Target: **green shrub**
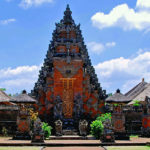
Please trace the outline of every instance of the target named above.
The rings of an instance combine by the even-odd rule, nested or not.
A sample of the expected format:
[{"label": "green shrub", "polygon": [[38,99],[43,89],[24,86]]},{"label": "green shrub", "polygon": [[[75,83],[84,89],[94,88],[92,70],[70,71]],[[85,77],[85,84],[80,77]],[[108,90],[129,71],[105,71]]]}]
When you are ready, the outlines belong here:
[{"label": "green shrub", "polygon": [[133,104],[133,106],[140,106],[140,101],[139,100],[135,100]]},{"label": "green shrub", "polygon": [[98,120],[102,122],[102,123],[106,120],[108,119],[111,120],[111,116],[112,118],[111,113],[106,113],[104,114],[103,114],[96,118],[96,120]]},{"label": "green shrub", "polygon": [[104,127],[101,121],[100,120],[96,120],[92,122],[90,126],[91,126],[91,134],[97,139],[99,139],[101,134],[102,134],[102,133],[104,129]]},{"label": "green shrub", "polygon": [[3,126],[2,131],[2,135],[4,136],[8,136],[8,131],[5,126],[4,128]]},{"label": "green shrub", "polygon": [[118,104],[112,104],[116,107],[120,105]]},{"label": "green shrub", "polygon": [[49,138],[49,137],[51,134],[52,127],[48,125],[48,123],[43,122],[42,127],[42,128],[44,132],[44,136],[45,138]]}]

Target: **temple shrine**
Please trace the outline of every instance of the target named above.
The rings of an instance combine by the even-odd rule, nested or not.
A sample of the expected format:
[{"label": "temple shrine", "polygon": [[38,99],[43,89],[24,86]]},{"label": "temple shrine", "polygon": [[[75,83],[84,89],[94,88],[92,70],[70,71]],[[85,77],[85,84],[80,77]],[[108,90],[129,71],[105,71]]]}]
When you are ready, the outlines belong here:
[{"label": "temple shrine", "polygon": [[99,82],[94,68],[91,63],[86,46],[84,43],[84,38],[82,37],[82,33],[80,29],[80,25],[76,25],[72,17],[72,13],[68,4],[64,14],[63,19],[58,23],[56,23],[56,28],[53,32],[52,36],[52,40],[49,45],[49,46],[43,66],[40,71],[38,80],[35,84],[35,86],[31,93],[34,98],[38,100],[38,102],[35,106],[39,114],[41,120],[49,123],[54,128],[54,122],[58,120],[62,121],[62,128],[70,130],[77,129],[80,121],[85,119],[89,123],[93,120],[100,114],[104,112],[104,101],[106,97],[106,91],[102,89]]}]

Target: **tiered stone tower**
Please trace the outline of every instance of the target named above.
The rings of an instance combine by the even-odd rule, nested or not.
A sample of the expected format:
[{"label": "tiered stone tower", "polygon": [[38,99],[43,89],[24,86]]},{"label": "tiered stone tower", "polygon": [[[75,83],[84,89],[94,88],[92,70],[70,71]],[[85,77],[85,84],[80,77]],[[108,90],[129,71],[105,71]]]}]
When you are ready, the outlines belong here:
[{"label": "tiered stone tower", "polygon": [[[97,75],[95,74],[95,70],[91,63],[86,46],[80,30],[80,25],[76,25],[71,15],[72,13],[70,9],[68,4],[63,18],[60,22],[56,24],[56,29],[54,30],[52,40],[49,46],[45,60],[40,72],[38,80],[35,84],[34,90],[32,91],[32,95],[38,100],[37,109],[42,120],[48,122],[52,125],[54,121],[60,119],[63,123],[65,128],[77,126],[80,119],[86,119],[89,121],[95,118],[99,114],[103,113],[104,101],[106,97],[106,92],[101,87],[98,81]],[[67,126],[64,125],[67,124]]]}]

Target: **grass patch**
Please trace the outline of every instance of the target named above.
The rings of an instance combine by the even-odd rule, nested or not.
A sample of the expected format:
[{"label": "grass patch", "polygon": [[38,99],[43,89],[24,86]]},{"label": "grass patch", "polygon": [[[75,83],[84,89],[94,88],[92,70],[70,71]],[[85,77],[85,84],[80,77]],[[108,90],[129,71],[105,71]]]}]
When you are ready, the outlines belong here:
[{"label": "grass patch", "polygon": [[42,147],[26,147],[28,146],[24,147],[26,146],[20,147],[8,147],[10,146],[6,147],[7,146],[3,147],[0,147],[0,150],[41,150]]},{"label": "grass patch", "polygon": [[138,138],[140,136],[136,135],[130,135],[130,138]]},{"label": "grass patch", "polygon": [[109,150],[150,150],[150,146],[107,146],[106,149]]},{"label": "grass patch", "polygon": [[10,138],[11,139],[13,137],[7,136],[8,137],[4,136],[0,136],[0,139],[6,139]]}]

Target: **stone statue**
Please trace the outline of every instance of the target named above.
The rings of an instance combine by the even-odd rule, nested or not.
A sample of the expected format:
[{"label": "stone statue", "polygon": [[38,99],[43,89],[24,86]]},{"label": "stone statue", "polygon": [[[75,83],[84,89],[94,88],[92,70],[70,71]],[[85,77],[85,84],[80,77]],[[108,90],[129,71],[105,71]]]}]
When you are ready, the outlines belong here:
[{"label": "stone statue", "polygon": [[35,121],[34,122],[34,126],[32,136],[32,142],[41,142],[39,143],[44,142],[44,133],[42,129],[42,123],[40,119],[39,118]]},{"label": "stone statue", "polygon": [[80,120],[79,123],[79,131],[81,136],[86,136],[87,135],[88,123],[86,120]]},{"label": "stone statue", "polygon": [[75,103],[74,109],[75,117],[77,118],[81,118],[81,117],[83,113],[83,102],[81,98],[81,96],[80,94],[76,95],[75,100],[74,104]]},{"label": "stone statue", "polygon": [[55,128],[56,134],[57,136],[61,136],[62,134],[62,121],[60,120],[56,120],[55,123]]},{"label": "stone statue", "polygon": [[115,140],[115,138],[112,124],[111,120],[107,119],[103,122],[104,130],[104,132],[103,130],[101,137],[100,135],[100,140],[103,142],[114,142]]},{"label": "stone statue", "polygon": [[60,97],[61,96],[56,96],[56,98],[54,104],[54,118],[57,119],[62,119],[62,101]]}]

